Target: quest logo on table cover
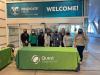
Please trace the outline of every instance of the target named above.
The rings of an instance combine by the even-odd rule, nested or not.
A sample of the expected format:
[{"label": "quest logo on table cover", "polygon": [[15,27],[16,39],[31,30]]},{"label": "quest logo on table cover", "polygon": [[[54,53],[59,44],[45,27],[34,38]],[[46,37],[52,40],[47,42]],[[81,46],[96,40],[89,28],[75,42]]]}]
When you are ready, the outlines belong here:
[{"label": "quest logo on table cover", "polygon": [[33,55],[31,59],[34,64],[37,64],[41,62],[42,63],[48,63],[55,62],[55,57],[53,56],[43,56]]}]

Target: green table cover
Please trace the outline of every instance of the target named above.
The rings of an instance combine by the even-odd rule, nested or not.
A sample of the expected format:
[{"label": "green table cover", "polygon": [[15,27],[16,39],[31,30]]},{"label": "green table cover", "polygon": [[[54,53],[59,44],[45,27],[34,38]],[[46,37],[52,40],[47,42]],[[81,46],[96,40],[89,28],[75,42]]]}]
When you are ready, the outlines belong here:
[{"label": "green table cover", "polygon": [[0,50],[0,70],[10,63],[11,61],[11,48],[4,48]]},{"label": "green table cover", "polygon": [[25,47],[20,49],[19,49],[17,54],[16,57],[16,64],[19,69],[30,69],[41,70],[39,69],[46,70],[76,70],[77,66],[78,67],[80,57],[79,59],[79,55],[76,49],[77,48],[67,47]]}]

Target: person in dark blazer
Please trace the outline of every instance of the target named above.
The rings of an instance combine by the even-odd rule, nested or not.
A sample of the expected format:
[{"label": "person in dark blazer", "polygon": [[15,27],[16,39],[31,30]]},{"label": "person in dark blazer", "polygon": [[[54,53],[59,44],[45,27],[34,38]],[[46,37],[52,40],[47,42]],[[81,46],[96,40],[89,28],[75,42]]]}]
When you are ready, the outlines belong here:
[{"label": "person in dark blazer", "polygon": [[22,34],[21,35],[21,41],[23,45],[24,46],[28,46],[29,42],[29,34],[27,33],[27,29],[24,29]]},{"label": "person in dark blazer", "polygon": [[39,46],[43,47],[44,45],[44,35],[43,30],[41,30],[38,36],[38,46]]}]

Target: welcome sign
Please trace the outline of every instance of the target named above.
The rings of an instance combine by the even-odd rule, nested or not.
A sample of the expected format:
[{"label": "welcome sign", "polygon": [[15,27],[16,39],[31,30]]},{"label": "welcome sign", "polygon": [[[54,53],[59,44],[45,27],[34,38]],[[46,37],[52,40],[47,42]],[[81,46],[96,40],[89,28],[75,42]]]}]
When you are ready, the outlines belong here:
[{"label": "welcome sign", "polygon": [[56,2],[58,1],[53,2],[55,1],[49,2],[28,2],[14,3],[7,3],[7,17],[10,18],[36,18],[51,17],[73,17],[82,16],[83,12],[84,6],[83,7],[84,3],[83,0],[69,0],[67,1],[60,1]]}]

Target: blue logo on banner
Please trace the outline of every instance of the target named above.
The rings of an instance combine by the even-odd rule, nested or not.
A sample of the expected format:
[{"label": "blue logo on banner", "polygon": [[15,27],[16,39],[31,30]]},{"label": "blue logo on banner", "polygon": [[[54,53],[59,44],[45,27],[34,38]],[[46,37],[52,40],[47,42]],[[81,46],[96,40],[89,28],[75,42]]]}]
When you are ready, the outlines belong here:
[{"label": "blue logo on banner", "polygon": [[16,15],[20,14],[20,8],[18,7],[11,7],[11,11],[14,16],[18,16]]}]

